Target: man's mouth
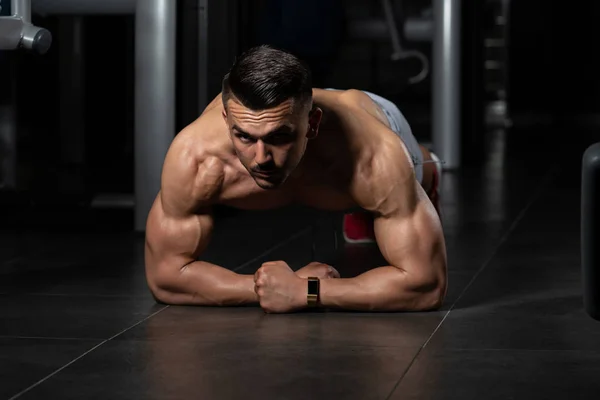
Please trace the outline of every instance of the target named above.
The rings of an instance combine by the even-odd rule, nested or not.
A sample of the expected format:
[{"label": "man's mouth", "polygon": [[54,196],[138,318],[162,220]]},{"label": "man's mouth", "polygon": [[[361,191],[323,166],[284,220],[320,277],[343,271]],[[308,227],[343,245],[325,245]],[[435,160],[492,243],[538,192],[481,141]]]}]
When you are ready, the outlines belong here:
[{"label": "man's mouth", "polygon": [[272,171],[267,171],[269,172],[261,171],[253,171],[252,174],[253,176],[264,179],[272,179],[278,176],[279,172],[274,170]]}]

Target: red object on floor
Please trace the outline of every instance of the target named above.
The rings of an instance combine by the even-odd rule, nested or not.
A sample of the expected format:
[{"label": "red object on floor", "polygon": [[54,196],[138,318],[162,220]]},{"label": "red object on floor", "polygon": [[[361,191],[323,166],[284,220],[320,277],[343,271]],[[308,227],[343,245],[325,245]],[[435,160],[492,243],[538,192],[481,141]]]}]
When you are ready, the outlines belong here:
[{"label": "red object on floor", "polygon": [[[343,233],[345,241],[349,243],[372,243],[376,242],[374,230],[374,219],[371,213],[363,211],[346,214],[343,221]],[[441,219],[440,200],[440,191],[442,170],[439,158],[434,153],[430,153],[436,165],[433,176],[433,180],[431,188],[427,194]]]},{"label": "red object on floor", "polygon": [[374,217],[368,212],[360,212],[345,214],[343,222],[343,229],[344,239],[349,243],[375,243],[374,224]]}]

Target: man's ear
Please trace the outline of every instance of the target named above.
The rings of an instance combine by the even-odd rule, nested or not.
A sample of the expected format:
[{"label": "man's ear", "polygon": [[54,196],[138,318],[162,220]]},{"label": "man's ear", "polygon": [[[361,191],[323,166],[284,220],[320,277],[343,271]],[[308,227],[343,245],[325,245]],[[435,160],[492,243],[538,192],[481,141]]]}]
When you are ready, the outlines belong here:
[{"label": "man's ear", "polygon": [[323,112],[321,108],[315,107],[310,111],[309,118],[309,130],[307,134],[307,139],[313,139],[317,137],[319,128],[322,118]]}]

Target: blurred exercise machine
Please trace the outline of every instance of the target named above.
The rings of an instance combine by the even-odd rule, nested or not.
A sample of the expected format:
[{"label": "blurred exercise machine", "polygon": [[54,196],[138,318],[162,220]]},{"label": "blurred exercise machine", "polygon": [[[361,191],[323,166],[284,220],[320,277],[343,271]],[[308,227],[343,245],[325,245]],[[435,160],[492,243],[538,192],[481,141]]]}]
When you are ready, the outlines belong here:
[{"label": "blurred exercise machine", "polygon": [[50,32],[43,28],[35,26],[31,23],[31,0],[0,0],[0,39],[0,50],[13,50],[21,48],[32,51],[38,54],[45,54],[50,48],[52,41],[52,36]]},{"label": "blurred exercise machine", "polygon": [[[350,36],[357,38],[390,40],[392,48],[391,59],[396,61],[414,58],[420,61],[421,70],[416,76],[409,78],[408,83],[415,84],[426,78],[432,64],[433,131],[432,136],[432,145],[436,152],[445,163],[444,168],[453,169],[460,166],[461,132],[461,91],[461,0],[433,0],[431,9],[426,10],[418,17],[396,16],[390,0],[380,0],[384,19],[365,19],[353,21],[348,28]],[[403,37],[406,41],[419,42],[432,42],[433,48],[431,64],[422,52],[407,49],[403,43]]]},{"label": "blurred exercise machine", "polygon": [[595,319],[600,321],[600,249],[599,245],[600,231],[600,141],[588,147],[583,155],[582,160],[581,201],[581,252],[582,272],[583,302],[584,308],[588,315]]},{"label": "blurred exercise machine", "polygon": [[[52,35],[47,29],[33,25],[31,21],[31,0],[0,0],[0,51],[23,50],[42,55],[48,51],[52,42]],[[3,89],[0,95],[0,188],[14,188],[16,184],[16,140],[17,134],[15,108],[12,102],[14,91],[14,81],[6,81],[1,84]],[[8,71],[12,68],[9,62]]]},{"label": "blurred exercise machine", "polygon": [[[236,14],[227,7],[234,7],[234,2],[221,0],[39,0],[23,1],[11,0],[11,15],[0,20],[0,46],[6,49],[29,48],[41,54],[48,50],[50,38],[48,31],[30,24],[31,7],[36,13],[65,15],[114,14],[135,15],[135,75],[134,196],[120,197],[98,195],[92,202],[92,206],[133,208],[135,217],[134,227],[136,231],[144,231],[148,212],[159,189],[162,166],[167,151],[177,131],[176,111],[177,107],[177,59],[178,31],[193,15],[198,27],[184,34],[195,35],[197,50],[192,61],[187,54],[184,61],[195,68],[184,67],[186,82],[191,82],[183,91],[193,91],[195,96],[193,107],[187,106],[186,115],[199,115],[215,92],[220,82],[220,70],[232,60],[227,52],[232,46],[212,44],[218,36],[220,44],[230,29],[241,29],[223,22],[229,15]],[[393,14],[390,0],[380,0],[385,17],[383,21],[367,21],[353,28],[356,33],[362,35],[386,35],[392,45],[391,59],[398,60],[414,57],[421,62],[422,71],[410,79],[408,83],[417,83],[429,74],[430,64],[433,78],[432,90],[433,104],[433,147],[445,163],[446,168],[452,169],[460,166],[461,132],[461,41],[461,0],[432,0],[432,10],[420,17],[400,21]],[[433,53],[431,62],[421,53],[404,47],[402,37],[417,41],[432,41]],[[190,4],[189,11],[178,19],[178,7],[182,4]],[[0,0],[4,9],[6,1]]]}]

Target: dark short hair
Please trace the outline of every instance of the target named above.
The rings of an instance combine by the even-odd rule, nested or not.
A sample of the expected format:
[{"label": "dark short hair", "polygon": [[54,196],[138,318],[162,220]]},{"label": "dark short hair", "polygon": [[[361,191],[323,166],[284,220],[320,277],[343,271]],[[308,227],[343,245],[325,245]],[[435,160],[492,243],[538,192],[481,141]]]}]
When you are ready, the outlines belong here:
[{"label": "dark short hair", "polygon": [[249,49],[237,58],[230,70],[224,77],[222,85],[222,100],[225,108],[229,99],[233,96],[245,107],[254,110],[263,110],[275,107],[287,100],[292,99],[294,106],[301,105],[308,105],[312,103],[312,75],[308,66],[301,60],[289,52],[266,45],[262,45]]}]

